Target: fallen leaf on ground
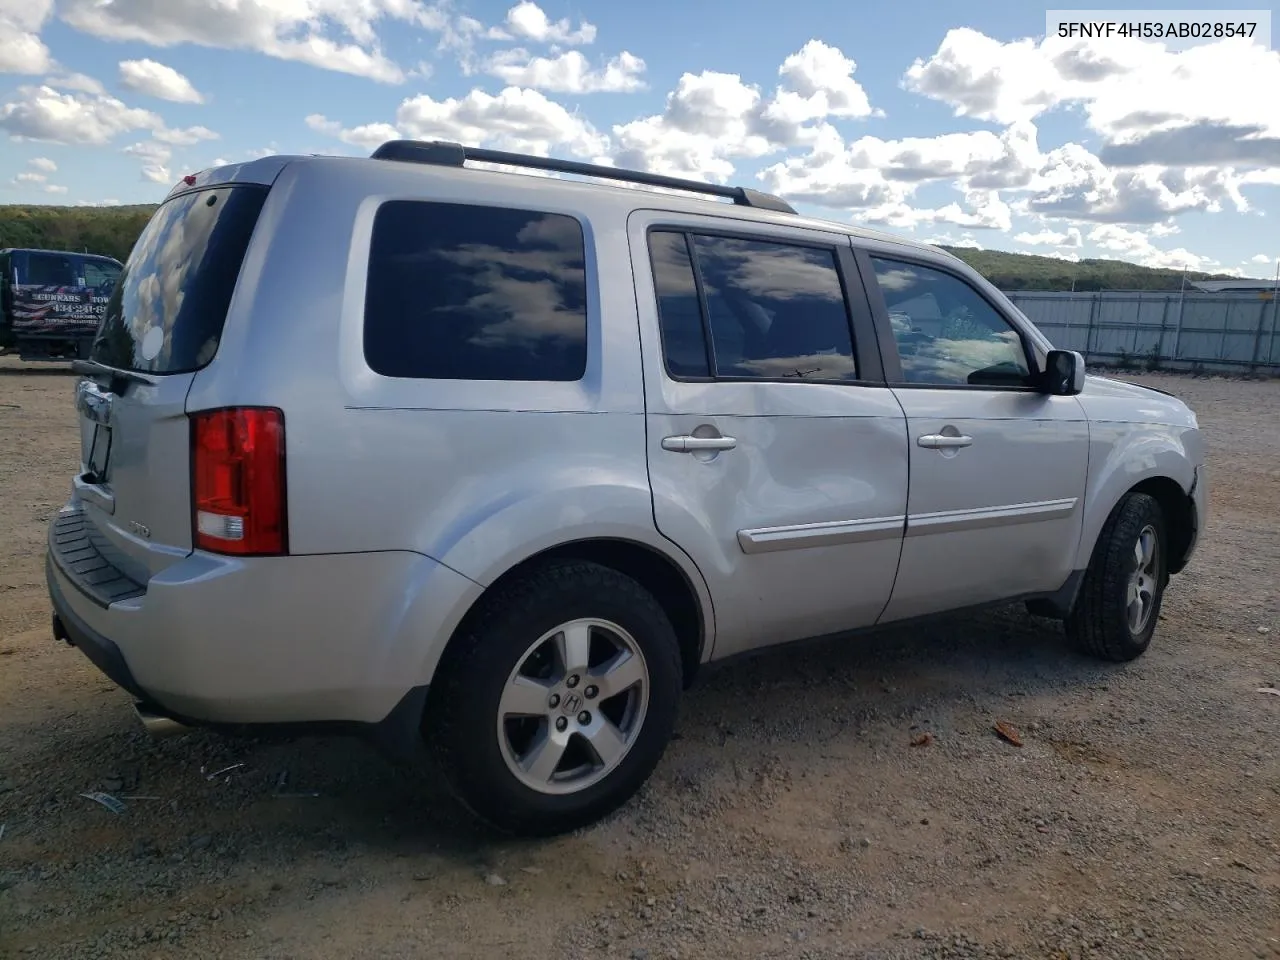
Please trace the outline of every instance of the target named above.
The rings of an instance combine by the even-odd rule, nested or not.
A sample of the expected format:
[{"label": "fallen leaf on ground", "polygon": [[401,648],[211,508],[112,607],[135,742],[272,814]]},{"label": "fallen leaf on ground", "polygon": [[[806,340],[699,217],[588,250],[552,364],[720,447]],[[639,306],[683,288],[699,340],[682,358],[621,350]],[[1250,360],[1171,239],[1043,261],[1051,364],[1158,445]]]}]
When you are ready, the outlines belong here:
[{"label": "fallen leaf on ground", "polygon": [[1017,731],[1005,722],[1001,721],[994,724],[994,730],[1000,737],[1016,747],[1023,747],[1023,742]]},{"label": "fallen leaf on ground", "polygon": [[931,733],[926,732],[916,735],[911,739],[910,744],[913,747],[922,747],[930,745],[935,740]]}]

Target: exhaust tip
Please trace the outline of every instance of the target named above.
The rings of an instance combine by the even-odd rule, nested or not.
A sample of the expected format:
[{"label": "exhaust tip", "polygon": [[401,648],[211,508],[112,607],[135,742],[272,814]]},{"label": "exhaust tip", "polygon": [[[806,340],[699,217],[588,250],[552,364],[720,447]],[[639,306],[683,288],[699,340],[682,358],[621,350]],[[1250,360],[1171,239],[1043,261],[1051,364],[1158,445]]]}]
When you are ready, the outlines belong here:
[{"label": "exhaust tip", "polygon": [[158,714],[141,702],[135,702],[134,709],[144,729],[152,736],[158,738],[172,737],[186,733],[190,728],[169,717]]}]

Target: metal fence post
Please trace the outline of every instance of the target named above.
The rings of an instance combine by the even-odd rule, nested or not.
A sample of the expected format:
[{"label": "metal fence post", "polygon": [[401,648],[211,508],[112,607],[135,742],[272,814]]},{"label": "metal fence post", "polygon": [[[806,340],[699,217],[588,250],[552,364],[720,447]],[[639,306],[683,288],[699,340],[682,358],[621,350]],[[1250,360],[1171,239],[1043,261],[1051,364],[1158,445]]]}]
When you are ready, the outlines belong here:
[{"label": "metal fence post", "polygon": [[1090,307],[1086,336],[1086,344],[1084,352],[1086,363],[1090,362],[1092,357],[1093,351],[1095,320],[1099,301],[1100,293],[1095,291],[1091,296]]},{"label": "metal fence post", "polygon": [[1180,344],[1183,322],[1183,314],[1185,302],[1185,286],[1184,289],[1179,295],[1177,320],[1175,330],[1175,335],[1173,353],[1172,359],[1177,362],[1180,358]]},{"label": "metal fence post", "polygon": [[[1275,355],[1275,340],[1277,324],[1280,323],[1280,298],[1273,293],[1272,300],[1272,322],[1268,342],[1266,364],[1274,374],[1277,365]],[[1265,308],[1261,311],[1265,314]]]},{"label": "metal fence post", "polygon": [[1280,323],[1280,260],[1277,260],[1275,279],[1273,286],[1272,295],[1273,316],[1268,345],[1267,363],[1274,374],[1276,364],[1274,352],[1275,346],[1275,337],[1277,324]]},{"label": "metal fence post", "polygon": [[1143,299],[1143,293],[1138,293],[1136,310],[1134,314],[1134,320],[1132,344],[1132,353],[1136,358],[1139,354],[1138,348],[1141,330],[1141,323]]},{"label": "metal fence post", "polygon": [[1259,362],[1265,324],[1267,302],[1263,301],[1258,303],[1258,308],[1259,312],[1254,347],[1250,364],[1250,372],[1254,372]]},{"label": "metal fence post", "polygon": [[1164,355],[1165,340],[1170,302],[1169,297],[1165,295],[1157,347],[1155,354],[1155,360],[1157,365],[1167,359]]},{"label": "metal fence post", "polygon": [[1218,353],[1218,360],[1226,361],[1226,348],[1228,336],[1230,331],[1229,322],[1233,301],[1228,297],[1226,301],[1226,310],[1222,320],[1223,326],[1223,332]]}]

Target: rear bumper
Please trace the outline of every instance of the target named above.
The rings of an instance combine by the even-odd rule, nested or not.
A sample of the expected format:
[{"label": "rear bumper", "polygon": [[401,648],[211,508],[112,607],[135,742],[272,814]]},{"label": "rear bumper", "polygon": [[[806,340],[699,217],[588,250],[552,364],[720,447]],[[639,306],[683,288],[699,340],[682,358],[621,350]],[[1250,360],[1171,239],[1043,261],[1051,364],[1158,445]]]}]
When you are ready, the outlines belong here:
[{"label": "rear bumper", "polygon": [[406,552],[240,559],[194,552],[151,577],[139,594],[104,603],[100,587],[87,583],[64,559],[56,559],[55,523],[51,527],[46,573],[56,636],[73,644],[110,679],[154,710],[188,725],[236,726],[377,725],[391,718],[407,699],[424,692],[440,650],[480,587],[429,558]]},{"label": "rear bumper", "polygon": [[52,619],[52,631],[55,639],[65,642],[77,648],[108,678],[138,699],[145,700],[147,695],[138,684],[120,650],[112,641],[98,633],[74,612],[67,602],[54,575],[54,565],[51,557],[46,557],[46,578],[53,610]]}]

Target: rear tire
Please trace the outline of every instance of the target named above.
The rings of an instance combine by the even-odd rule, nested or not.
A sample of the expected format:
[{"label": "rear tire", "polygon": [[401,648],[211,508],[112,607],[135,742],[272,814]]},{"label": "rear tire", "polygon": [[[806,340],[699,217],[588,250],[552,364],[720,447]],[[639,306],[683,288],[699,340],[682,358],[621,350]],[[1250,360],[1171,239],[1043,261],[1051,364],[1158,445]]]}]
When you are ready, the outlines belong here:
[{"label": "rear tire", "polygon": [[1155,498],[1143,493],[1129,493],[1116,505],[1103,527],[1084,577],[1076,604],[1065,622],[1068,637],[1086,653],[1104,660],[1123,662],[1137,658],[1147,650],[1158,622],[1164,590],[1168,582],[1166,528],[1162,510]]},{"label": "rear tire", "polygon": [[557,560],[535,570],[487,597],[453,642],[433,680],[423,732],[454,795],[475,815],[501,831],[534,836],[554,835],[588,825],[622,806],[640,789],[658,763],[673,732],[682,685],[680,649],[674,629],[659,602],[633,579],[600,564]]}]

